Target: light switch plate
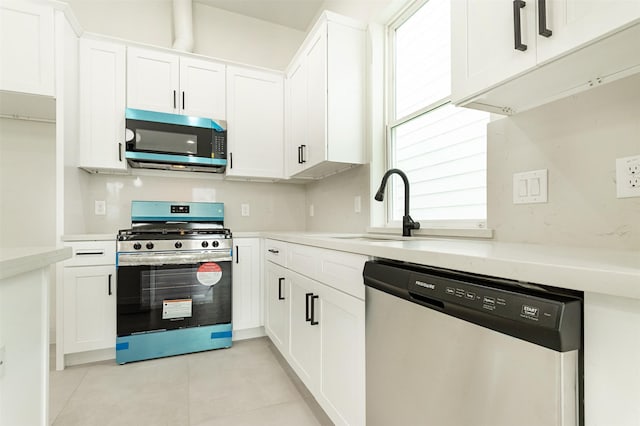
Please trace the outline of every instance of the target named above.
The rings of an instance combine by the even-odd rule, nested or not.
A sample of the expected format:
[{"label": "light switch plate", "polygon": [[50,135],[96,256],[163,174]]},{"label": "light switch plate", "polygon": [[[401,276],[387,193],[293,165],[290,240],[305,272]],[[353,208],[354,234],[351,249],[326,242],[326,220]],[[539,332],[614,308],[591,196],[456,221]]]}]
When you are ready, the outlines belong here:
[{"label": "light switch plate", "polygon": [[616,159],[616,194],[617,198],[621,198],[640,197],[640,155],[633,156]]},{"label": "light switch plate", "polygon": [[241,215],[244,217],[249,217],[250,215],[250,205],[245,203],[246,204],[241,204]]},{"label": "light switch plate", "polygon": [[106,215],[106,202],[103,200],[95,200],[94,207],[95,215]]},{"label": "light switch plate", "polygon": [[513,174],[513,204],[546,203],[548,200],[548,170],[545,169],[544,169]]}]

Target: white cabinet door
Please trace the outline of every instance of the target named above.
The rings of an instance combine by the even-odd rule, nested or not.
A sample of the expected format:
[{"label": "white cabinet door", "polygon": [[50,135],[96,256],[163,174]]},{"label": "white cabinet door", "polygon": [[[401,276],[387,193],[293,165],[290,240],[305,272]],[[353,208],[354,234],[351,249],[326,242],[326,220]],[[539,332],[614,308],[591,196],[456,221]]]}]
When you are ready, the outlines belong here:
[{"label": "white cabinet door", "polygon": [[179,85],[180,89],[179,98],[179,109],[181,114],[220,120],[226,120],[225,91],[225,64],[201,59],[181,57],[180,62]]},{"label": "white cabinet door", "polygon": [[308,145],[307,137],[308,131],[307,112],[308,108],[307,93],[307,68],[304,61],[299,61],[294,67],[289,75],[287,84],[289,105],[287,111],[288,115],[287,120],[289,126],[287,140],[287,152],[286,156],[287,166],[287,172],[289,176],[293,175],[303,170],[304,166],[302,157],[304,148]]},{"label": "white cabinet door", "polygon": [[232,268],[232,277],[233,287],[232,292],[233,310],[232,308],[233,316],[232,322],[234,331],[259,327],[262,325],[262,312],[261,295],[262,289],[260,275],[260,240],[257,238],[234,238],[234,254]]},{"label": "white cabinet door", "polygon": [[312,393],[316,391],[320,375],[320,331],[322,320],[318,291],[318,285],[314,281],[291,271],[288,276],[289,280],[290,310],[290,321],[289,354],[292,367],[302,381]]},{"label": "white cabinet door", "polygon": [[127,54],[127,106],[131,108],[170,113],[179,113],[179,57],[173,54],[153,50],[129,47]]},{"label": "white cabinet door", "polygon": [[101,349],[111,348],[115,347],[116,333],[116,273],[115,266],[64,267],[64,353],[71,353]]},{"label": "white cabinet door", "polygon": [[227,72],[228,149],[229,165],[226,170],[227,176],[257,177],[262,178],[284,178],[284,99],[283,76],[280,74],[229,66]]},{"label": "white cabinet door", "polygon": [[49,5],[10,0],[4,0],[0,5],[0,50],[2,57],[0,61],[0,90],[51,96],[55,96],[54,83],[54,9]]},{"label": "white cabinet door", "polygon": [[265,331],[275,345],[285,357],[288,357],[289,327],[289,311],[290,287],[285,268],[270,262],[266,262],[265,271],[266,284],[265,285]]},{"label": "white cabinet door", "polygon": [[303,152],[304,167],[308,168],[318,164],[327,158],[327,60],[327,32],[325,24],[312,41],[306,57],[307,71],[307,135],[307,145]]},{"label": "white cabinet door", "polygon": [[528,47],[524,51],[515,49],[514,9],[513,2],[506,2],[479,0],[451,1],[451,20],[452,44],[451,49],[452,59],[452,98],[454,102],[468,97],[530,68],[536,65],[536,36],[535,1],[528,0],[525,7],[519,10],[519,16],[521,20],[521,42]]},{"label": "white cabinet door", "polygon": [[591,41],[597,39],[631,23],[640,17],[640,1],[634,0],[546,0],[546,16],[547,26],[551,33],[549,37],[538,36],[537,61],[541,63]]},{"label": "white cabinet door", "polygon": [[126,85],[125,46],[116,43],[86,39],[80,39],[80,117],[80,141],[81,145],[79,167],[91,169],[126,170],[127,166],[124,156],[125,132],[125,97]]},{"label": "white cabinet door", "polygon": [[[319,393],[319,402],[336,425],[365,425],[365,306],[364,301],[326,286],[322,286],[319,301],[322,321],[320,325],[321,335],[321,373]],[[362,280],[359,284],[363,286]]]}]

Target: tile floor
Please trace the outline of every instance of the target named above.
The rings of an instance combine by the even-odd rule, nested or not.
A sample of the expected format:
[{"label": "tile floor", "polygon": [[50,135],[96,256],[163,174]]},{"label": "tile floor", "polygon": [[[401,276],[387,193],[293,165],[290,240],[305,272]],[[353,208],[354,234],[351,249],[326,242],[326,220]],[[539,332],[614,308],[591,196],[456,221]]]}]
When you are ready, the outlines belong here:
[{"label": "tile floor", "polygon": [[53,426],[103,426],[110,425],[161,426],[224,426],[276,425],[280,426],[331,425],[332,423],[267,337],[235,342],[232,348],[119,365],[112,361],[69,367],[62,371],[55,371],[53,361],[50,377],[50,421]]}]

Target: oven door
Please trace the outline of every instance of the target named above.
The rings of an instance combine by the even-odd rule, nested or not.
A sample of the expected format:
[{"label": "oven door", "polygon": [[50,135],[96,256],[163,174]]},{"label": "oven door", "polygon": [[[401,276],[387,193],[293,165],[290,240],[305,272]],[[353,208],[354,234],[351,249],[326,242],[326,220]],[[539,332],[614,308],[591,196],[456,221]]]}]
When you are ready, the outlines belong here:
[{"label": "oven door", "polygon": [[195,253],[173,252],[162,253],[118,254],[117,331],[118,337],[141,333],[220,324],[231,323],[231,258],[228,252],[199,252]]}]

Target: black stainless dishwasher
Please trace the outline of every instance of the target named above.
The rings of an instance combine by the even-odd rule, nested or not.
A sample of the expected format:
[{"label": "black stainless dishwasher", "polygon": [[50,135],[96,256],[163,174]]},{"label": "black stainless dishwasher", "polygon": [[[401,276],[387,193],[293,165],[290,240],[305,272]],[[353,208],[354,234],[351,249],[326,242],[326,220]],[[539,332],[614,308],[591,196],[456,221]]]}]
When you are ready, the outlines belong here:
[{"label": "black stainless dishwasher", "polygon": [[365,263],[364,278],[366,286],[366,425],[490,426],[577,426],[583,424],[582,383],[582,293],[472,274],[393,261],[376,260]]}]

